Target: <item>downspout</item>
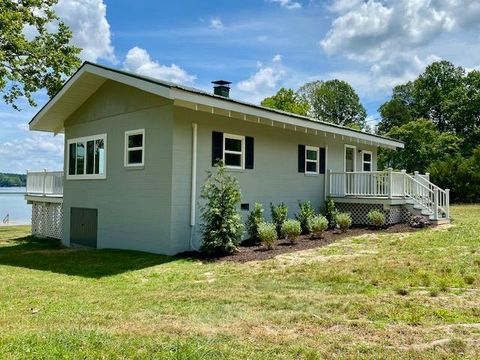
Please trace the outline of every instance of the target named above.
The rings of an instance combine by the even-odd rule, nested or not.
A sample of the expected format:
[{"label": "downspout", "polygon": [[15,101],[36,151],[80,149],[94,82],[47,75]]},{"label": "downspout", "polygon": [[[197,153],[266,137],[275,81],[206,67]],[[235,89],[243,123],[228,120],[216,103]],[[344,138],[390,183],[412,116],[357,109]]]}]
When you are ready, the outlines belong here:
[{"label": "downspout", "polygon": [[328,170],[328,145],[326,145],[325,148],[325,166],[324,185],[324,200],[326,203],[328,196],[331,194],[328,194],[329,184],[330,180],[330,174]]},{"label": "downspout", "polygon": [[193,242],[195,230],[196,218],[196,189],[197,167],[197,123],[192,123],[192,151],[191,174],[191,188],[190,211],[190,240],[189,242],[190,250],[198,251],[199,249],[194,246]]}]

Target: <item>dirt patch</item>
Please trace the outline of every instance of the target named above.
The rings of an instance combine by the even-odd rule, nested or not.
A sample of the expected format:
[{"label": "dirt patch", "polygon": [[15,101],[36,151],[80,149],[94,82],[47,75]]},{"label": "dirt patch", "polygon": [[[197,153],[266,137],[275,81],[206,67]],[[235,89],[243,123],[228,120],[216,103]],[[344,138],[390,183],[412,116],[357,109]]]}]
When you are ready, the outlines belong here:
[{"label": "dirt patch", "polygon": [[209,261],[230,261],[243,263],[244,262],[263,260],[271,259],[281,254],[296,252],[326,246],[347,237],[356,237],[360,236],[367,237],[376,237],[382,233],[388,233],[393,234],[419,231],[421,229],[416,229],[404,224],[396,224],[385,229],[380,232],[369,228],[353,228],[345,233],[334,230],[325,232],[323,238],[313,238],[309,235],[303,235],[298,238],[296,244],[291,244],[287,241],[283,239],[279,240],[273,250],[268,250],[262,245],[240,246],[235,254],[215,258],[209,257],[204,254],[196,252],[189,252],[180,254],[179,256]]}]

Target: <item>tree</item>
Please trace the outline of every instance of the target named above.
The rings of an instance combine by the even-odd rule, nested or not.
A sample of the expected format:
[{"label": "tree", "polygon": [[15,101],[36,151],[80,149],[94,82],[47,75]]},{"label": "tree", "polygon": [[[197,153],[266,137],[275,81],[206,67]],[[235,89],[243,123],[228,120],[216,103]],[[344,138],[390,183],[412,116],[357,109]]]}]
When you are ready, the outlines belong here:
[{"label": "tree", "polygon": [[465,70],[461,67],[456,67],[451,63],[447,61],[441,61],[430,64],[425,70],[413,83],[413,102],[417,112],[418,117],[423,117],[431,120],[438,125],[441,131],[453,130],[451,122],[451,114],[445,111],[443,104],[448,95],[458,87],[462,85],[462,79],[465,74]]},{"label": "tree", "polygon": [[208,254],[215,255],[231,254],[235,251],[243,233],[243,227],[242,218],[238,211],[238,206],[241,200],[241,194],[238,183],[235,177],[227,174],[224,165],[220,162],[215,173],[209,172],[207,179],[202,188],[201,196],[206,202],[201,208],[202,227],[203,241],[202,250]]},{"label": "tree", "polygon": [[394,127],[398,127],[403,125],[413,120],[410,108],[400,99],[393,98],[382,105],[378,110],[381,116],[381,120],[378,124],[377,129],[378,134],[384,134],[390,131]]},{"label": "tree", "polygon": [[298,93],[303,100],[309,104],[310,108],[309,114],[313,117],[319,120],[350,127],[358,129],[365,129],[366,111],[354,89],[345,81],[335,79],[327,81],[316,81],[305,84],[299,89]]},{"label": "tree", "polygon": [[473,150],[472,156],[463,158],[459,155],[453,156],[446,159],[433,162],[428,169],[432,181],[444,189],[449,188],[451,191],[450,199],[454,202],[470,202],[472,203],[480,201],[480,146]]},{"label": "tree", "polygon": [[[58,19],[52,8],[58,0],[0,0],[0,90],[3,94],[4,101],[16,109],[20,109],[16,101],[21,97],[25,97],[32,106],[36,105],[32,93],[45,88],[51,97],[62,87],[64,76],[70,75],[80,64],[79,55],[80,49],[69,44],[72,34],[66,25]],[[26,35],[33,32],[31,36]]]},{"label": "tree", "polygon": [[439,131],[434,123],[426,119],[419,119],[408,123],[401,126],[392,128],[386,135],[392,138],[400,140],[405,143],[405,148],[398,150],[384,150],[380,151],[379,160],[379,168],[391,166],[396,169],[405,169],[409,172],[418,171],[425,172],[431,163],[438,160],[443,160],[458,153],[461,140],[454,134]]},{"label": "tree", "polygon": [[308,103],[304,101],[291,89],[281,88],[276,94],[270,97],[265,98],[261,103],[261,105],[267,107],[276,109],[300,115],[306,116],[308,113],[309,107]]}]

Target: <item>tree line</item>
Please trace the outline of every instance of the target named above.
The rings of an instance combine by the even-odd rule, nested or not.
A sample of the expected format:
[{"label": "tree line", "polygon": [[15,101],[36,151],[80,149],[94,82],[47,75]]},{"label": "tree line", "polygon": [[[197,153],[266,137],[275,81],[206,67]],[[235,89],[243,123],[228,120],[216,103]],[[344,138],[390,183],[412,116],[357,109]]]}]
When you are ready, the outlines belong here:
[{"label": "tree line", "polygon": [[452,202],[480,202],[480,72],[475,70],[470,71],[446,61],[437,61],[426,67],[425,71],[414,80],[394,87],[390,99],[379,107],[380,120],[375,127],[369,126],[366,122],[366,111],[354,89],[347,82],[340,80],[318,81],[308,83],[296,90],[282,88],[274,95],[263,100],[261,105],[311,117],[316,119],[382,135],[403,141],[406,148],[399,150],[379,149],[378,169],[389,167],[399,170],[429,172],[432,181],[441,187],[450,189]]},{"label": "tree line", "polygon": [[26,185],[26,175],[22,174],[21,174],[0,173],[0,187],[25,187]]}]

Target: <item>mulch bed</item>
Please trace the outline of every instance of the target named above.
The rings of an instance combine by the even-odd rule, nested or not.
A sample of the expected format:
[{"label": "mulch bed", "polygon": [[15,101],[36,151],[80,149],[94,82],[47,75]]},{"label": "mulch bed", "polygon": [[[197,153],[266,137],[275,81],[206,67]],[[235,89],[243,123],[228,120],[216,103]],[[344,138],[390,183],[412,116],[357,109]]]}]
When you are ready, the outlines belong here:
[{"label": "mulch bed", "polygon": [[[328,245],[346,237],[358,236],[368,234],[378,233],[378,230],[374,230],[370,228],[359,227],[350,229],[345,233],[335,230],[331,230],[324,233],[323,237],[318,239],[313,238],[309,235],[305,235],[299,236],[296,243],[292,244],[284,239],[280,239],[272,250],[268,250],[262,245],[240,245],[237,252],[231,255],[216,257],[210,257],[205,254],[198,252],[187,252],[178,255],[181,257],[193,258],[208,261],[227,261],[244,263],[245,262],[271,259],[278,255],[293,252],[322,247]],[[420,230],[405,224],[396,224],[382,230],[381,233],[397,233],[412,232]]]}]

